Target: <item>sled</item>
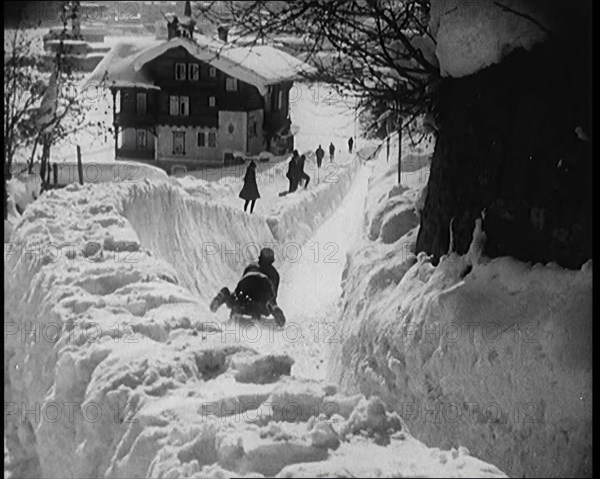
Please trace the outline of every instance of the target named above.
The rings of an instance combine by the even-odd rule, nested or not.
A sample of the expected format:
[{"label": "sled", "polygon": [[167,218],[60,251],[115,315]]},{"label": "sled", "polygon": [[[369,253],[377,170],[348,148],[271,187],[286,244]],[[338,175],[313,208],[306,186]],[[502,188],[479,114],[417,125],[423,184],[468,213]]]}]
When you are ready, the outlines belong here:
[{"label": "sled", "polygon": [[248,310],[244,308],[235,308],[230,311],[230,320],[241,324],[256,323],[275,323],[276,325],[281,327],[285,324],[286,320],[284,313],[277,305],[273,309],[272,313],[266,310],[259,311],[255,310]]}]

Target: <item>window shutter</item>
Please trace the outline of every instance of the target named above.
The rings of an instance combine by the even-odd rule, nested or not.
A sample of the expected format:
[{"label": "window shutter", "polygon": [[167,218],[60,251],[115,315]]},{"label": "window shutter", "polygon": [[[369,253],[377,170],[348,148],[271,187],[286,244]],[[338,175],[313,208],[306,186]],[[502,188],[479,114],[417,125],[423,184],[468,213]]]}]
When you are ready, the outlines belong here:
[{"label": "window shutter", "polygon": [[175,76],[176,80],[185,80],[186,78],[186,64],[184,63],[176,63],[175,66]]},{"label": "window shutter", "polygon": [[188,70],[189,80],[195,81],[199,80],[199,65],[194,63],[190,63],[188,66]]},{"label": "window shutter", "polygon": [[189,116],[189,97],[187,96],[181,96],[180,99],[180,115],[183,116]]},{"label": "window shutter", "polygon": [[208,146],[211,147],[216,147],[216,134],[213,132],[209,132],[208,135]]},{"label": "window shutter", "polygon": [[179,100],[177,96],[170,96],[170,115],[174,116],[178,116],[179,112]]}]

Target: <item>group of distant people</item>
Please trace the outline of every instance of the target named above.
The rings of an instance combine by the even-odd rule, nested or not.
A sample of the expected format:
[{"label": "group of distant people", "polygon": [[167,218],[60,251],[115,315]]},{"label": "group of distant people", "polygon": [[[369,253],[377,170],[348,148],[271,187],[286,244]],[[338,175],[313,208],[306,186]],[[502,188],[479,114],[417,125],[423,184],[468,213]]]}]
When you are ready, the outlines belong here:
[{"label": "group of distant people", "polygon": [[[294,150],[291,158],[288,164],[288,168],[286,174],[289,184],[288,190],[280,193],[280,197],[297,191],[298,187],[303,185],[306,190],[312,178],[305,172],[306,155],[300,155],[298,150]],[[244,178],[244,184],[239,196],[245,201],[244,206],[245,213],[250,205],[250,213],[252,213],[257,199],[260,197],[256,180],[256,163],[252,160],[248,166]],[[315,152],[317,168],[321,168],[325,152],[319,143],[319,145]],[[329,146],[329,154],[330,162],[334,161],[336,149],[335,145],[331,142]],[[348,141],[348,146],[350,155],[353,149],[354,141],[351,136]]]}]

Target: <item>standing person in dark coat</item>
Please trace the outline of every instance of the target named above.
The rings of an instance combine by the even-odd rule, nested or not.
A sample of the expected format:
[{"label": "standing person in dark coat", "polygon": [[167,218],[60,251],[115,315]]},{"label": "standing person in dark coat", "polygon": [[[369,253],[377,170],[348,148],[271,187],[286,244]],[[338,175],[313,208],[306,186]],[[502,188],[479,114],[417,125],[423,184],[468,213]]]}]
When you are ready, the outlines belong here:
[{"label": "standing person in dark coat", "polygon": [[306,159],[305,155],[301,155],[299,158],[298,163],[299,177],[299,181],[305,180],[304,188],[306,189],[307,186],[310,181],[310,176],[304,171],[304,167]]},{"label": "standing person in dark coat", "polygon": [[298,162],[299,158],[296,149],[293,156],[288,165],[288,170],[286,176],[289,182],[289,193],[296,191],[298,186],[299,180],[299,173]]},{"label": "standing person in dark coat", "polygon": [[353,145],[354,141],[352,137],[350,137],[348,141],[349,152],[350,154],[352,153]]},{"label": "standing person in dark coat", "polygon": [[320,144],[319,145],[319,146],[315,152],[315,155],[317,163],[317,167],[320,168],[324,157],[325,153]]},{"label": "standing person in dark coat", "polygon": [[252,213],[254,208],[256,199],[260,198],[260,196],[257,185],[256,176],[256,163],[252,160],[248,166],[244,178],[244,184],[242,189],[239,195],[239,197],[245,200],[244,211],[246,211],[248,205],[250,202],[250,213]]},{"label": "standing person in dark coat", "polygon": [[335,147],[332,142],[331,142],[329,146],[330,162],[333,162],[335,151]]}]

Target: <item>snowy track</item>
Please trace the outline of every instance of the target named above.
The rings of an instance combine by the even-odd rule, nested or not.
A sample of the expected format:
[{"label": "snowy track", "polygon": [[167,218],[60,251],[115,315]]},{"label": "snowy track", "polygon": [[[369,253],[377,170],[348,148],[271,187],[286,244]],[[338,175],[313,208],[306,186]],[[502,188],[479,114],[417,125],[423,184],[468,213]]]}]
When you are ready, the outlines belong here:
[{"label": "snowy track", "polygon": [[368,172],[366,168],[362,168],[359,172],[352,188],[333,216],[327,220],[303,246],[298,257],[286,262],[280,271],[281,275],[280,293],[278,301],[286,314],[288,322],[283,329],[275,328],[270,324],[263,326],[259,332],[256,325],[251,326],[257,331],[246,332],[247,337],[257,338],[257,342],[252,344],[255,349],[263,353],[278,354],[284,353],[292,357],[295,361],[292,371],[293,376],[324,380],[328,364],[327,354],[329,345],[339,340],[337,319],[339,314],[337,307],[342,291],[340,284],[347,252],[361,232],[362,222],[361,213],[364,207]]}]

